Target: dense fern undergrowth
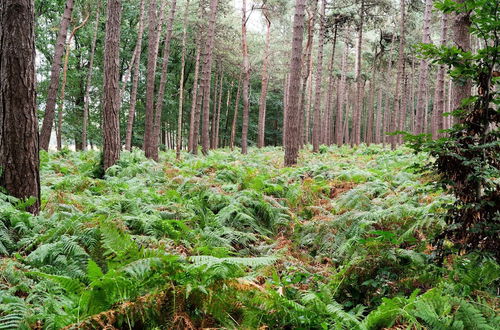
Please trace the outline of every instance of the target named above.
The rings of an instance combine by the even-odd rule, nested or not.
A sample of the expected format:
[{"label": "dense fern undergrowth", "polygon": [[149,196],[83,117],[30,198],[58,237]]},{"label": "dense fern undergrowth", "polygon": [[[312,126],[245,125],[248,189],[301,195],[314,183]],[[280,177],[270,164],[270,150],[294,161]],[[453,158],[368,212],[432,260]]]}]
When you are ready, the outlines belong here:
[{"label": "dense fern undergrowth", "polygon": [[163,153],[159,163],[147,160],[139,150],[123,154],[119,163],[108,171],[103,179],[96,177],[100,154],[64,151],[41,155],[43,212],[35,218],[23,210],[26,204],[0,194],[0,328],[5,329],[130,329],[195,329],[199,328],[278,329],[498,329],[498,278],[500,267],[493,259],[483,255],[451,255],[440,268],[433,263],[433,239],[445,225],[441,215],[454,199],[435,188],[431,174],[419,173],[413,165],[427,161],[427,154],[415,155],[403,148],[394,151],[384,150],[381,146],[323,148],[320,154],[303,153],[297,168],[282,168],[282,150],[278,148],[252,149],[247,157],[228,150],[213,151],[206,158],[183,154],[183,161],[176,161],[174,153]]}]

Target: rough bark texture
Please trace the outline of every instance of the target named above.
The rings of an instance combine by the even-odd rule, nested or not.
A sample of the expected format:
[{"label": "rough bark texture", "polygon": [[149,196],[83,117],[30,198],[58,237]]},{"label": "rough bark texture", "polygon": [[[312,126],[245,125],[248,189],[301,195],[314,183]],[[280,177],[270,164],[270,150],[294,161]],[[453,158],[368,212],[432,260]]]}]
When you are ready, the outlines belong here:
[{"label": "rough bark texture", "polygon": [[135,112],[137,100],[137,92],[139,80],[140,72],[140,61],[142,50],[142,43],[144,28],[145,19],[144,10],[145,6],[144,1],[146,0],[141,0],[140,5],[140,14],[138,30],[137,41],[136,45],[134,50],[135,60],[132,65],[133,65],[132,86],[130,98],[130,105],[128,115],[126,132],[125,143],[125,149],[131,152],[132,146],[132,141],[133,125],[135,116]]},{"label": "rough bark texture", "polygon": [[200,109],[198,101],[199,95],[202,95],[199,92],[199,78],[201,50],[201,32],[198,32],[197,37],[196,44],[195,67],[193,82],[193,87],[191,100],[192,104],[191,107],[190,120],[190,124],[188,148],[190,153],[197,154],[198,144],[198,135],[200,115]]},{"label": "rough bark texture", "polygon": [[[445,106],[445,68],[443,65],[439,65],[436,77],[436,84],[434,98],[434,103],[432,119],[431,124],[432,132],[432,136],[435,138],[439,137],[438,131],[444,129],[444,119],[443,115]],[[445,14],[443,14],[441,20],[441,34],[440,45],[445,47],[447,40],[447,34],[448,16]]]},{"label": "rough bark texture", "polygon": [[55,50],[51,70],[51,76],[48,91],[44,118],[40,134],[40,148],[44,150],[48,150],[52,128],[55,116],[55,110],[57,94],[59,83],[59,78],[61,67],[62,56],[64,51],[64,45],[65,45],[68,27],[70,22],[73,9],[74,1],[72,0],[67,0],[56,41]]},{"label": "rough bark texture", "polygon": [[375,128],[375,133],[374,142],[377,144],[381,143],[381,134],[380,136],[381,131],[381,127],[383,111],[382,112],[383,104],[382,106],[383,97],[383,93],[382,88],[379,87],[378,94],[377,110],[377,114]]},{"label": "rough bark texture", "polygon": [[[455,14],[452,25],[453,45],[464,51],[471,51],[471,36],[469,30],[471,24],[470,19],[470,13],[461,13]],[[461,108],[461,104],[462,100],[471,96],[471,89],[472,85],[470,81],[464,83],[459,81],[453,81],[451,92],[451,111],[453,111]],[[456,0],[457,3],[463,3],[465,0]]]},{"label": "rough bark texture", "polygon": [[286,129],[287,123],[286,125],[287,111],[288,106],[287,102],[288,98],[289,83],[289,79],[288,74],[285,74],[284,81],[283,105],[283,118],[282,139],[282,143],[283,147],[285,146],[286,136]]},{"label": "rough bark texture", "polygon": [[323,52],[325,32],[325,14],[326,0],[322,0],[321,12],[319,17],[320,23],[319,36],[318,41],[317,66],[316,75],[315,98],[313,112],[314,112],[313,117],[313,152],[319,152],[319,148],[321,132],[321,104],[322,94],[321,96],[322,86],[323,62]]},{"label": "rough bark texture", "polygon": [[35,69],[34,0],[1,0],[0,5],[0,144],[0,184],[11,195],[22,199],[34,197],[35,201],[27,210],[37,215],[40,208],[39,146],[38,123],[36,110],[35,77]]},{"label": "rough bark texture", "polygon": [[[419,80],[417,94],[416,121],[415,129],[415,133],[418,134],[424,133],[425,128],[424,123],[424,119],[425,111],[427,104],[425,104],[425,97],[427,88],[428,68],[428,63],[425,59],[421,59],[419,69]],[[432,8],[433,0],[426,0],[425,10],[424,15],[422,43],[430,43],[430,30],[431,12]]]},{"label": "rough bark texture", "polygon": [[302,50],[304,23],[305,0],[296,0],[293,30],[292,53],[290,67],[290,77],[289,90],[294,92],[288,94],[286,127],[287,135],[286,133],[284,162],[285,166],[291,166],[297,163],[298,153],[300,145],[300,135],[299,118],[300,114],[299,103],[299,93],[294,91],[299,91],[300,86]]},{"label": "rough bark texture", "polygon": [[[215,149],[214,144],[215,146],[215,140],[216,120],[217,105],[218,95],[218,89],[219,83],[222,78],[222,76],[219,71],[219,69],[218,69],[215,75],[214,82],[213,91],[211,119],[210,140],[210,149]],[[221,68],[219,67],[221,66],[217,65],[215,66]]]},{"label": "rough bark texture", "polygon": [[203,104],[202,141],[202,150],[203,154],[207,155],[210,146],[209,131],[210,94],[210,81],[212,66],[212,57],[214,41],[217,14],[218,0],[211,0],[210,5],[210,14],[205,48],[203,56],[203,60],[202,79],[201,88],[203,92]]},{"label": "rough bark texture", "polygon": [[329,145],[333,143],[333,136],[334,138],[332,127],[333,113],[332,109],[333,99],[333,91],[335,82],[334,71],[333,72],[334,67],[335,51],[336,47],[337,35],[337,26],[335,26],[334,31],[334,36],[332,44],[332,53],[328,71],[329,76],[328,89],[326,103],[326,109],[325,109],[327,121],[325,125],[324,138],[323,142]]},{"label": "rough bark texture", "polygon": [[265,132],[266,110],[267,89],[268,85],[268,74],[269,56],[269,52],[271,36],[271,22],[268,14],[266,9],[263,9],[264,16],[266,20],[266,38],[262,69],[261,92],[259,106],[258,135],[257,147],[261,148],[265,146]]},{"label": "rough bark texture", "polygon": [[145,152],[146,156],[155,160],[158,161],[159,143],[162,109],[163,111],[165,89],[167,78],[169,57],[170,53],[170,47],[173,29],[173,22],[175,17],[176,5],[176,0],[172,0],[171,3],[170,13],[167,24],[167,31],[164,42],[161,76],[156,102],[156,104],[153,122],[153,130],[151,138],[151,142]]},{"label": "rough bark texture", "polygon": [[[405,0],[400,0],[400,28],[398,57],[396,82],[394,98],[394,105],[390,127],[390,131],[394,132],[400,129],[398,124],[400,116],[404,116],[401,112],[401,85],[403,80],[405,65],[404,59],[405,31],[404,25],[405,21]],[[398,138],[397,136],[390,136],[391,149],[395,149]]]},{"label": "rough bark texture", "polygon": [[94,62],[96,45],[99,27],[100,13],[101,8],[100,1],[96,12],[94,32],[91,47],[90,59],[89,64],[85,93],[84,100],[83,113],[82,136],[82,149],[83,151],[87,150],[87,142],[88,120],[89,114],[90,94],[91,84],[92,86],[93,66]]},{"label": "rough bark texture", "polygon": [[103,165],[105,170],[114,165],[120,156],[121,145],[120,140],[119,112],[120,108],[119,68],[120,33],[121,11],[121,0],[108,0],[107,17],[105,42],[104,57],[104,95],[103,118]]},{"label": "rough bark texture", "polygon": [[221,75],[219,91],[218,99],[218,103],[217,110],[215,118],[215,131],[213,134],[214,137],[213,148],[216,149],[219,147],[219,135],[220,121],[220,117],[222,102],[223,88],[224,74],[224,70],[223,70]]},{"label": "rough bark texture", "polygon": [[242,11],[242,48],[243,62],[242,66],[243,72],[243,81],[242,90],[243,108],[242,131],[241,150],[242,154],[247,154],[248,142],[248,133],[249,111],[249,96],[250,74],[250,64],[248,51],[246,27],[247,22],[246,9],[246,0],[243,0]]},{"label": "rough bark texture", "polygon": [[157,0],[150,0],[149,15],[148,13],[149,27],[148,36],[149,40],[148,51],[147,76],[146,85],[146,99],[145,122],[144,140],[143,147],[147,157],[151,158],[153,154],[151,146],[153,142],[154,124],[154,103],[155,79],[160,33],[162,25],[165,2],[165,0],[160,0],[161,4],[158,18]]}]

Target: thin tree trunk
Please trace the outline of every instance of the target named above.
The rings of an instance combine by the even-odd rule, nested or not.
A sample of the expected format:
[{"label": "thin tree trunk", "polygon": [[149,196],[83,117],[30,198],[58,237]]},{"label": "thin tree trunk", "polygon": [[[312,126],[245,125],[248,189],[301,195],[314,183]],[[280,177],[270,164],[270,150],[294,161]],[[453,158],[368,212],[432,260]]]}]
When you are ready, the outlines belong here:
[{"label": "thin tree trunk", "polygon": [[[415,133],[420,134],[425,132],[424,119],[425,114],[425,110],[427,106],[424,102],[425,102],[425,96],[427,87],[428,71],[428,63],[425,59],[421,59],[419,69],[419,81],[417,95],[416,122]],[[433,0],[426,0],[424,16],[422,43],[430,43],[430,31],[431,15]]]},{"label": "thin tree trunk", "polygon": [[119,67],[115,64],[119,62],[120,40],[121,4],[121,0],[108,0],[105,46],[104,55],[104,89],[103,124],[103,165],[105,170],[114,165],[120,156],[121,143],[120,142],[120,124],[119,120],[120,102],[119,75]]},{"label": "thin tree trunk", "polygon": [[[401,109],[401,86],[403,82],[403,79],[405,67],[404,55],[405,37],[405,0],[400,0],[400,38],[398,55],[397,70],[396,82],[394,98],[394,107],[391,122],[390,131],[396,131],[400,128],[398,126],[399,120],[399,116],[402,116]],[[398,138],[397,136],[391,136],[390,139],[392,149],[395,149]]]},{"label": "thin tree trunk", "polygon": [[0,184],[10,195],[22,199],[34,197],[36,201],[26,209],[31,213],[38,214],[40,209],[39,143],[38,124],[36,107],[35,76],[35,25],[34,0],[1,0],[0,5],[0,136],[0,166],[2,170],[0,176]]},{"label": "thin tree trunk", "polygon": [[64,59],[63,74],[61,86],[60,99],[58,110],[58,121],[56,138],[57,142],[57,150],[61,151],[62,145],[62,126],[64,106],[65,93],[65,89],[67,80],[67,76],[68,64],[71,47],[71,42],[77,31],[85,25],[88,21],[89,15],[87,15],[83,22],[77,26],[73,29],[66,46],[66,51]]},{"label": "thin tree trunk", "polygon": [[87,141],[88,121],[89,113],[90,95],[90,91],[92,82],[93,68],[97,38],[98,34],[99,26],[101,4],[99,1],[98,7],[96,12],[94,32],[91,47],[90,59],[86,85],[84,101],[83,112],[82,137],[82,150],[85,151],[87,150]]},{"label": "thin tree trunk", "polygon": [[220,73],[220,66],[216,65],[218,68],[214,79],[212,103],[211,121],[210,140],[210,149],[215,149],[214,144],[215,146],[215,140],[216,120],[217,105],[218,95],[218,89],[219,83],[222,78],[222,76]]},{"label": "thin tree trunk", "polygon": [[212,64],[212,56],[215,32],[217,12],[218,0],[211,0],[210,5],[210,15],[208,27],[207,38],[205,48],[202,76],[203,104],[202,140],[202,151],[204,155],[208,154],[210,144],[209,133],[209,123],[210,101],[210,83]]},{"label": "thin tree trunk", "polygon": [[248,142],[248,133],[249,111],[249,95],[250,73],[250,66],[248,50],[247,39],[247,35],[246,31],[247,29],[246,0],[241,0],[243,1],[242,10],[242,50],[243,62],[242,66],[243,72],[243,85],[242,89],[243,107],[242,137],[241,146],[241,150],[242,154],[247,154]]},{"label": "thin tree trunk", "polygon": [[370,83],[370,88],[368,106],[368,111],[367,126],[365,130],[366,134],[365,138],[365,142],[368,146],[369,145],[373,142],[373,134],[374,108],[375,106],[374,101],[375,85],[376,69],[375,71],[376,63],[376,57],[374,60],[371,78]]},{"label": "thin tree trunk", "polygon": [[234,111],[231,129],[230,143],[230,147],[232,151],[234,148],[236,133],[236,126],[238,117],[238,113],[240,96],[240,89],[242,77],[242,75],[241,74],[238,83],[237,91],[236,95]]},{"label": "thin tree trunk", "polygon": [[137,100],[137,92],[139,80],[140,72],[140,61],[142,49],[142,42],[144,29],[145,17],[145,5],[144,0],[141,0],[140,7],[140,14],[138,31],[137,40],[136,46],[134,52],[135,56],[135,60],[132,64],[133,66],[132,87],[130,99],[130,106],[128,114],[126,133],[125,144],[125,149],[131,152],[132,148],[132,141],[133,125],[135,116],[135,112]]},{"label": "thin tree trunk", "polygon": [[231,102],[231,95],[233,88],[234,82],[232,79],[231,84],[231,85],[227,93],[226,109],[225,116],[225,125],[223,142],[222,143],[223,147],[226,147],[227,145],[228,132],[229,126],[229,110]]},{"label": "thin tree trunk", "polygon": [[198,147],[198,134],[200,115],[200,109],[198,99],[203,93],[199,93],[199,71],[200,67],[201,45],[201,32],[199,31],[197,35],[196,42],[195,70],[194,77],[192,95],[192,100],[190,118],[189,143],[189,152],[197,155]]},{"label": "thin tree trunk", "polygon": [[337,36],[337,25],[335,25],[334,30],[334,35],[332,45],[332,52],[331,59],[329,64],[328,73],[329,77],[328,88],[325,113],[326,113],[327,123],[325,124],[325,128],[323,140],[323,143],[330,145],[333,143],[333,138],[332,123],[333,115],[332,107],[333,101],[334,77],[334,63],[336,46]]},{"label": "thin tree trunk", "polygon": [[322,0],[322,3],[320,17],[320,25],[318,43],[317,64],[316,62],[317,69],[316,74],[315,99],[313,111],[314,111],[313,118],[313,152],[319,152],[320,139],[321,133],[321,101],[322,97],[321,93],[322,87],[323,61],[323,52],[325,33],[325,14],[326,0]]},{"label": "thin tree trunk", "polygon": [[186,46],[188,19],[190,0],[186,0],[183,22],[182,50],[181,61],[181,70],[179,86],[179,104],[178,111],[177,134],[176,155],[176,159],[180,159],[180,156],[182,144],[182,126],[184,94],[184,78],[185,68]]},{"label": "thin tree trunk", "polygon": [[358,29],[358,36],[356,54],[355,76],[356,86],[356,97],[354,105],[355,107],[353,114],[353,138],[352,140],[353,144],[358,145],[360,144],[361,132],[361,115],[363,104],[363,80],[361,75],[362,67],[361,55],[362,50],[363,32],[364,15],[365,7],[365,1],[361,0],[360,23]]},{"label": "thin tree trunk", "polygon": [[159,0],[161,3],[158,17],[158,0],[150,0],[150,4],[148,17],[149,23],[148,40],[148,60],[147,67],[146,90],[145,126],[143,148],[148,157],[152,159],[153,153],[152,149],[154,130],[154,105],[155,83],[155,78],[159,45],[160,33],[163,23],[163,16],[166,0]]},{"label": "thin tree trunk", "polygon": [[171,3],[170,14],[168,19],[166,36],[164,42],[162,66],[159,89],[157,95],[156,104],[153,122],[153,133],[151,137],[151,143],[145,153],[147,157],[158,161],[159,141],[161,123],[161,119],[164,102],[164,97],[167,78],[169,57],[170,53],[170,47],[173,29],[173,22],[175,17],[176,7],[176,0],[172,0]]},{"label": "thin tree trunk", "polygon": [[347,58],[349,46],[346,43],[344,46],[344,51],[342,57],[341,68],[342,66],[341,73],[340,88],[338,89],[337,106],[337,113],[335,126],[336,136],[336,142],[339,147],[343,144],[343,132],[344,132],[342,124],[343,124],[343,117],[344,101],[346,98],[346,91],[347,91],[346,87],[347,65]]},{"label": "thin tree trunk", "polygon": [[285,74],[284,81],[283,103],[283,118],[282,139],[282,143],[283,147],[285,146],[286,136],[286,129],[287,123],[286,125],[287,111],[288,106],[287,102],[288,98],[289,80],[288,74]]},{"label": "thin tree trunk", "polygon": [[223,86],[224,70],[222,70],[220,84],[218,100],[218,106],[216,115],[215,120],[215,124],[214,145],[214,149],[217,149],[219,146],[219,138],[220,118],[221,108],[222,104]]},{"label": "thin tree trunk", "polygon": [[299,118],[300,114],[299,103],[299,93],[295,92],[299,90],[300,86],[302,50],[304,23],[305,0],[296,0],[295,5],[295,10],[293,30],[292,53],[290,65],[290,79],[289,90],[294,92],[288,93],[286,125],[286,134],[284,162],[284,166],[291,166],[296,164],[300,145],[300,135]]},{"label": "thin tree trunk", "polygon": [[[439,65],[437,73],[435,90],[434,99],[433,116],[431,124],[432,124],[432,136],[435,138],[439,137],[438,131],[444,129],[444,119],[443,115],[445,106],[445,69],[444,65]],[[448,15],[443,13],[441,20],[441,36],[440,45],[445,46],[447,42],[447,35]]]},{"label": "thin tree trunk", "polygon": [[260,99],[259,106],[258,136],[258,141],[257,145],[259,149],[265,146],[265,133],[266,111],[267,88],[268,86],[268,76],[269,54],[271,32],[271,22],[267,13],[267,9],[263,9],[264,16],[267,22],[266,29],[266,38],[262,69],[262,77],[261,82],[262,82]]},{"label": "thin tree trunk", "polygon": [[59,83],[59,78],[61,67],[61,63],[64,50],[64,46],[66,41],[67,32],[70,22],[74,4],[74,0],[67,0],[56,41],[54,56],[51,68],[51,76],[47,95],[47,99],[44,117],[40,134],[40,148],[44,150],[48,150],[52,128],[55,116],[55,111],[57,94]]},{"label": "thin tree trunk", "polygon": [[383,111],[382,112],[383,106],[382,102],[383,100],[383,93],[382,88],[379,87],[378,93],[378,97],[377,114],[375,128],[375,143],[378,144],[381,142],[381,135],[380,137],[381,130],[381,126]]}]

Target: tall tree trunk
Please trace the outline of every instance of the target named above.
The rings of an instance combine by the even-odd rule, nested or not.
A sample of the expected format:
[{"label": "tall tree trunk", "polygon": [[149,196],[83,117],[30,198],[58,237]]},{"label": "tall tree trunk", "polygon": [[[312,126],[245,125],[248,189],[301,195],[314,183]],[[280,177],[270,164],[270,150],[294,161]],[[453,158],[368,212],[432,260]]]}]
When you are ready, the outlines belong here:
[{"label": "tall tree trunk", "polygon": [[191,102],[190,124],[189,137],[189,152],[197,155],[198,149],[198,135],[200,116],[200,104],[198,100],[202,94],[200,91],[199,83],[199,79],[201,48],[201,32],[199,31],[197,35],[196,42],[195,69],[193,82],[193,86]]},{"label": "tall tree trunk", "polygon": [[35,29],[34,0],[1,0],[0,5],[0,82],[0,145],[0,166],[2,170],[0,176],[0,184],[10,195],[22,199],[35,197],[34,203],[28,207],[28,211],[38,215],[40,208],[39,144],[38,125],[36,108],[35,75]]},{"label": "tall tree trunk", "polygon": [[65,93],[65,89],[67,80],[67,76],[68,64],[71,47],[71,42],[77,31],[85,25],[88,20],[89,16],[88,14],[83,22],[77,26],[73,29],[66,46],[66,51],[64,59],[63,72],[62,82],[61,86],[60,99],[58,110],[58,117],[57,134],[56,138],[57,142],[57,150],[61,151],[62,145],[62,126],[64,106]]},{"label": "tall tree trunk", "polygon": [[374,101],[375,85],[376,69],[376,57],[374,60],[371,78],[370,83],[370,88],[368,106],[368,111],[367,126],[365,130],[366,133],[365,142],[368,146],[369,145],[373,142],[373,132],[374,110],[375,106]]},{"label": "tall tree trunk", "polygon": [[[444,119],[443,115],[445,106],[444,101],[445,103],[445,69],[444,65],[439,65],[437,72],[436,80],[436,84],[434,97],[434,101],[433,112],[431,124],[432,128],[432,136],[435,138],[439,137],[438,131],[444,129]],[[445,47],[447,40],[447,35],[448,15],[443,13],[441,20],[441,34],[440,45]]]},{"label": "tall tree trunk", "polygon": [[[383,117],[382,132],[382,142],[384,149],[388,138],[387,134],[389,129],[391,115],[390,108],[390,93],[386,93],[386,99],[384,113]],[[389,52],[388,59],[389,63],[385,73],[385,79],[388,84],[390,84],[392,71],[393,61],[393,55],[392,53],[396,36],[397,35],[393,34],[391,42],[391,46]]]},{"label": "tall tree trunk", "polygon": [[85,92],[83,111],[82,137],[82,150],[85,151],[87,150],[87,137],[89,112],[90,96],[90,91],[92,83],[93,67],[94,62],[96,45],[99,28],[100,14],[101,7],[101,3],[99,1],[98,7],[96,11],[95,24],[93,37],[91,47],[90,59]]},{"label": "tall tree trunk", "polygon": [[317,69],[316,74],[315,99],[313,111],[314,111],[313,120],[313,152],[319,152],[319,148],[321,131],[321,104],[322,94],[321,96],[322,86],[323,62],[323,52],[325,32],[325,14],[326,0],[322,0],[321,12],[319,17],[320,21],[320,25],[318,43],[317,64],[316,62]]},{"label": "tall tree trunk", "polygon": [[172,0],[171,3],[170,13],[167,24],[167,33],[164,42],[162,66],[159,89],[157,95],[156,104],[153,122],[153,133],[151,139],[151,143],[145,153],[147,157],[158,161],[159,142],[161,122],[161,118],[164,102],[164,97],[167,78],[169,57],[170,53],[170,47],[173,29],[173,22],[175,17],[176,5],[176,0]]},{"label": "tall tree trunk", "polygon": [[334,65],[335,55],[337,36],[337,25],[335,25],[334,30],[334,35],[332,45],[332,52],[328,70],[329,79],[328,86],[328,90],[327,95],[325,112],[326,114],[327,122],[325,126],[324,138],[323,143],[330,145],[333,143],[333,135],[332,124],[333,114],[332,107],[333,101],[334,77]]},{"label": "tall tree trunk", "polygon": [[132,88],[130,98],[130,106],[128,114],[126,133],[125,144],[125,149],[131,152],[132,148],[132,141],[133,125],[135,116],[135,112],[137,100],[137,92],[139,80],[140,72],[140,61],[142,49],[142,42],[144,29],[145,17],[145,5],[144,0],[141,0],[140,5],[140,14],[138,30],[137,41],[134,52],[135,56],[135,61],[131,64],[133,65]]},{"label": "tall tree trunk", "polygon": [[241,150],[242,154],[247,154],[248,142],[248,133],[249,111],[249,96],[250,74],[250,66],[248,50],[247,39],[247,35],[246,31],[247,29],[246,0],[241,0],[243,1],[242,10],[242,50],[243,62],[242,66],[243,72],[243,84],[242,88],[243,108],[242,131]]},{"label": "tall tree trunk", "polygon": [[222,70],[220,84],[218,99],[218,105],[215,120],[214,144],[214,149],[217,149],[219,146],[219,138],[220,118],[221,108],[222,104],[223,86],[224,74],[224,70]]},{"label": "tall tree trunk", "polygon": [[285,146],[286,136],[286,128],[287,124],[286,123],[288,104],[287,102],[288,98],[289,82],[289,78],[288,74],[285,74],[284,80],[283,105],[283,117],[282,140],[282,144],[283,148]]},{"label": "tall tree trunk", "polygon": [[214,40],[217,14],[218,0],[210,0],[210,15],[205,48],[202,74],[202,78],[203,102],[203,111],[202,134],[202,151],[204,155],[208,154],[210,142],[209,135],[209,123],[210,101],[210,82],[212,66],[212,57]]},{"label": "tall tree trunk", "polygon": [[188,19],[190,0],[186,0],[183,22],[182,49],[181,60],[181,70],[179,86],[179,102],[178,113],[177,132],[176,155],[176,159],[180,159],[180,156],[182,144],[182,129],[184,94],[184,80],[185,68],[186,46]]},{"label": "tall tree trunk", "polygon": [[344,46],[344,51],[342,57],[341,68],[341,74],[340,87],[337,92],[338,95],[337,100],[337,113],[335,126],[336,138],[336,144],[340,147],[343,143],[343,132],[344,132],[342,124],[343,124],[344,101],[346,98],[346,91],[347,91],[346,87],[347,65],[347,58],[349,46],[346,43]]},{"label": "tall tree trunk", "polygon": [[267,23],[266,28],[266,38],[262,69],[262,77],[261,82],[262,82],[260,99],[259,106],[258,134],[258,141],[257,145],[259,149],[265,146],[265,132],[266,112],[266,108],[268,81],[269,50],[270,46],[271,28],[271,23],[266,7],[262,10]]},{"label": "tall tree trunk", "polygon": [[218,89],[219,83],[222,78],[219,65],[216,65],[216,67],[219,67],[215,75],[214,81],[212,103],[211,121],[210,140],[210,149],[215,149],[214,144],[215,146],[215,141],[216,119],[217,106],[218,94]]},{"label": "tall tree trunk", "polygon": [[157,0],[150,0],[150,4],[148,17],[149,23],[148,40],[148,60],[147,67],[146,90],[146,101],[145,122],[145,126],[143,148],[148,157],[152,159],[153,153],[152,149],[154,130],[154,105],[155,83],[155,78],[159,45],[160,33],[163,23],[163,16],[166,0],[160,0],[161,3],[158,16],[158,9]]},{"label": "tall tree trunk", "polygon": [[[470,16],[470,11],[463,13],[457,13],[453,15],[454,17],[453,22],[451,27],[453,44],[461,50],[464,51],[471,51],[471,35],[469,30],[471,25]],[[468,79],[465,83],[460,81],[452,81],[451,98],[451,111],[453,111],[461,108],[461,104],[462,100],[471,96],[472,83]],[[462,4],[466,1],[464,0],[456,0],[457,3]]]},{"label": "tall tree trunk", "polygon": [[290,77],[289,90],[294,92],[288,93],[286,125],[286,134],[284,162],[284,166],[291,166],[296,164],[300,145],[300,135],[299,118],[300,114],[299,103],[299,94],[295,91],[299,91],[300,85],[302,52],[303,32],[304,28],[305,4],[306,0],[296,0],[295,5],[295,10],[293,30],[292,53],[290,65]]},{"label": "tall tree trunk", "polygon": [[48,150],[52,128],[55,116],[55,111],[57,94],[59,83],[59,78],[61,67],[61,63],[65,45],[68,27],[70,23],[72,13],[74,4],[74,0],[67,0],[56,41],[54,56],[51,68],[51,76],[48,90],[47,99],[44,117],[40,134],[40,148],[44,150]]},{"label": "tall tree trunk", "polygon": [[375,128],[375,143],[377,144],[381,143],[381,137],[380,135],[381,131],[381,127],[383,111],[382,112],[383,106],[382,104],[383,100],[383,93],[382,88],[379,87],[378,94],[377,110],[377,114]]},{"label": "tall tree trunk", "polygon": [[[416,122],[415,133],[420,134],[425,132],[424,120],[425,110],[428,104],[424,104],[425,100],[425,96],[427,88],[428,72],[428,63],[425,59],[421,59],[419,69],[419,81],[417,95]],[[425,10],[424,15],[423,30],[422,43],[430,43],[430,31],[431,15],[433,0],[426,0]]]},{"label": "tall tree trunk", "polygon": [[231,85],[227,93],[226,109],[225,116],[225,122],[224,137],[222,143],[223,147],[226,147],[227,145],[227,141],[229,125],[229,110],[231,102],[231,95],[233,88],[234,81],[232,79],[231,84]]},{"label": "tall tree trunk", "polygon": [[355,76],[356,86],[356,97],[354,105],[355,106],[353,114],[353,135],[352,143],[356,145],[360,145],[361,129],[361,114],[363,106],[363,80],[361,75],[362,67],[361,55],[362,51],[363,31],[364,16],[365,6],[365,1],[361,0],[360,18],[360,22],[358,28],[358,36],[356,54]]},{"label": "tall tree trunk", "polygon": [[120,39],[121,5],[121,0],[108,0],[107,17],[104,56],[104,95],[103,118],[103,165],[105,170],[114,165],[120,156],[121,143],[120,142],[120,127],[119,122],[120,100],[119,77],[119,69],[116,63],[119,63]]},{"label": "tall tree trunk", "polygon": [[[400,38],[398,55],[397,70],[396,82],[394,98],[394,105],[391,122],[390,131],[396,131],[400,128],[398,126],[399,120],[399,116],[402,116],[401,109],[401,86],[403,82],[403,79],[405,67],[404,55],[405,37],[405,0],[400,0]],[[391,136],[390,139],[392,149],[395,149],[398,138],[397,136]]]},{"label": "tall tree trunk", "polygon": [[234,148],[236,133],[236,127],[238,116],[239,105],[240,95],[240,89],[242,78],[242,73],[238,81],[238,84],[235,102],[234,111],[231,129],[230,142],[230,149],[233,150]]}]

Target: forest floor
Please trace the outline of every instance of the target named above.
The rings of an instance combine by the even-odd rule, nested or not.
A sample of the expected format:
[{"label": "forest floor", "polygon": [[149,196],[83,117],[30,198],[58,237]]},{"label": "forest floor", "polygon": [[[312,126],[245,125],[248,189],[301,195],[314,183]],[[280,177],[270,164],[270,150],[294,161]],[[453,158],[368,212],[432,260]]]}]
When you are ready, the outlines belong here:
[{"label": "forest floor", "polygon": [[97,152],[74,152],[42,153],[42,214],[36,218],[22,210],[27,205],[0,193],[0,328],[92,329],[165,328],[191,329],[213,328],[274,329],[280,328],[329,329],[427,328],[432,329],[496,329],[499,325],[497,287],[500,267],[491,257],[450,254],[442,267],[434,264],[434,238],[445,226],[442,214],[453,199],[434,186],[432,174],[419,171],[416,165],[429,160],[426,154],[415,155],[403,147],[392,152],[377,145],[357,148],[322,147],[320,154],[303,152],[296,167],[282,167],[283,152],[281,148],[251,149],[248,156],[222,149],[211,153],[206,157],[184,154],[179,162],[172,152],[162,153],[158,163],[145,159],[141,151],[125,152],[117,165],[108,170],[104,178],[98,178],[99,156]]}]

